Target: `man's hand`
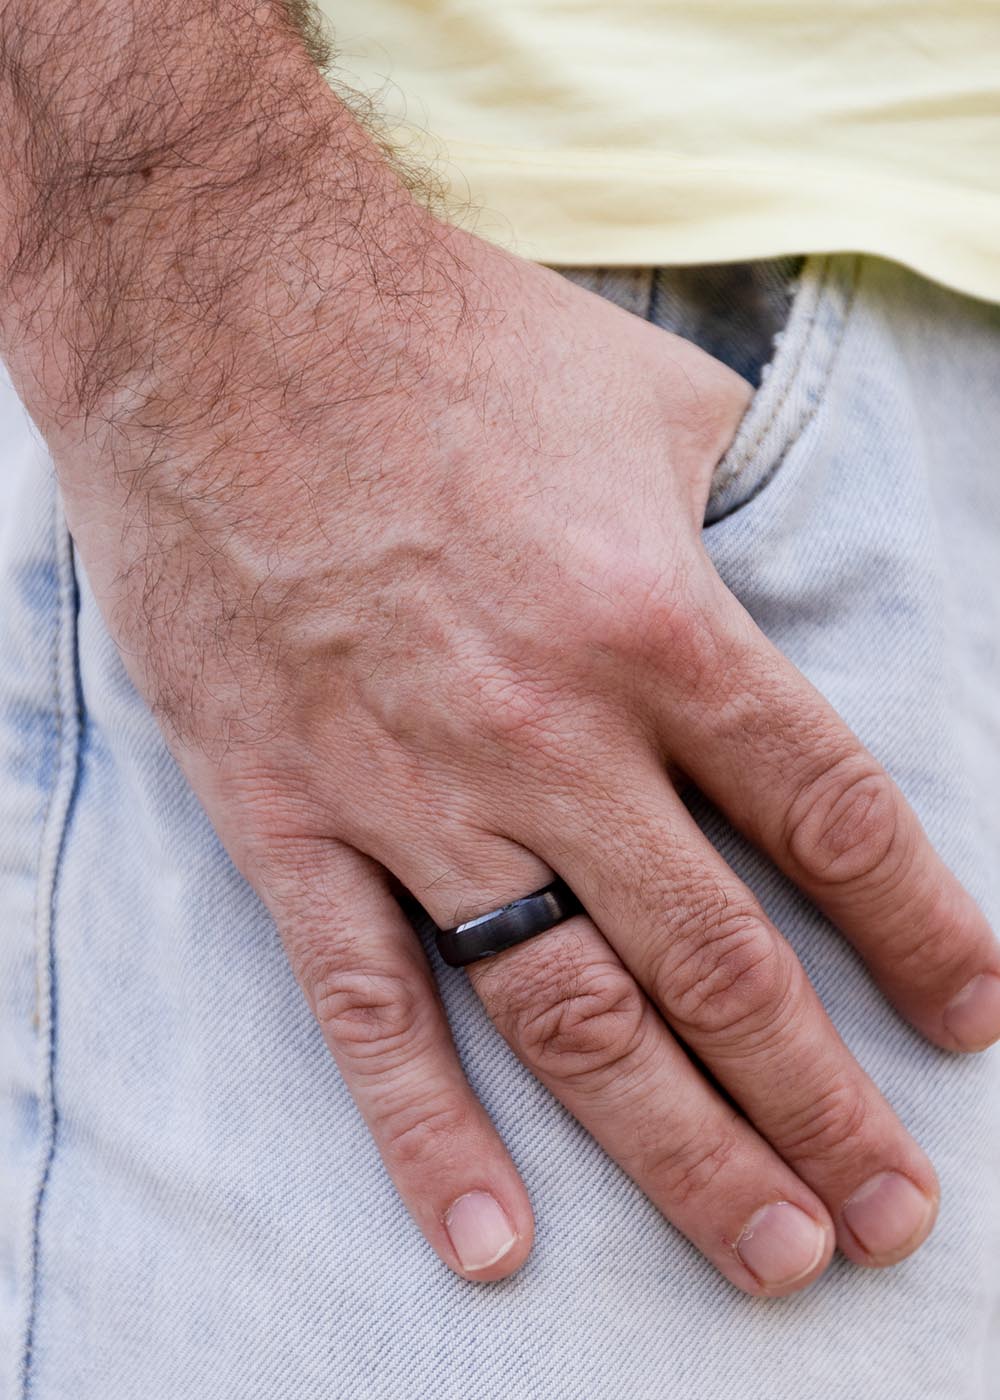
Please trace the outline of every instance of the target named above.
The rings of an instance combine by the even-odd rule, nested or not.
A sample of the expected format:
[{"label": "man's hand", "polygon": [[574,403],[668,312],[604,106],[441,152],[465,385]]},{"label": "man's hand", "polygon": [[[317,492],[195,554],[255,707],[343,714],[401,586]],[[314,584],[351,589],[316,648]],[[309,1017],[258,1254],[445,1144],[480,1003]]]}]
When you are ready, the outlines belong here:
[{"label": "man's hand", "polygon": [[[531,1208],[511,1160],[461,1072],[427,963],[391,891],[396,880],[447,926],[563,877],[589,913],[470,969],[487,1011],[521,1058],[728,1278],[751,1293],[783,1294],[816,1278],[837,1245],[858,1264],[889,1264],[913,1251],[931,1228],[938,1192],[932,1167],[839,1039],[786,941],[692,821],[671,778],[694,782],[841,927],[894,1004],[930,1039],[949,1049],[979,1049],[1000,1032],[1000,955],[980,912],[941,864],[893,783],[798,672],[768,643],[715,573],[699,537],[711,477],[750,396],[746,382],[699,349],[424,214],[336,101],[269,7],[184,4],[170,46],[137,48],[142,0],[96,4],[107,52],[49,74],[22,5],[8,2],[0,26],[21,57],[5,99],[26,158],[9,176],[4,347],[22,394],[52,446],[75,538],[109,626],[232,857],[271,909],[315,1016],[410,1211],[445,1263],[473,1279],[498,1279],[518,1269],[531,1248]],[[41,147],[24,113],[42,99],[61,144]],[[115,119],[104,121],[89,87],[116,67]],[[220,114],[218,68],[243,56]],[[683,1051],[684,1042],[744,1112],[739,1115]]]}]

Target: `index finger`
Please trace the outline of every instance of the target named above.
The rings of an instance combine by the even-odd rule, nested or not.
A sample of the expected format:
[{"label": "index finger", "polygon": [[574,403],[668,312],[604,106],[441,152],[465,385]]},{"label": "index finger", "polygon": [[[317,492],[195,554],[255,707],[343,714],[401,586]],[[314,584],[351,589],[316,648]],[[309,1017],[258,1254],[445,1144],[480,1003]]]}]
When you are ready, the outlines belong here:
[{"label": "index finger", "polygon": [[916,814],[890,776],[803,675],[768,641],[727,591],[728,628],[709,704],[673,702],[663,724],[672,759],[746,836],[762,849],[844,933],[868,964],[879,985],[898,1010],[930,1040],[950,1050],[981,1050],[1000,1037],[1000,947],[979,907],[934,850]]}]

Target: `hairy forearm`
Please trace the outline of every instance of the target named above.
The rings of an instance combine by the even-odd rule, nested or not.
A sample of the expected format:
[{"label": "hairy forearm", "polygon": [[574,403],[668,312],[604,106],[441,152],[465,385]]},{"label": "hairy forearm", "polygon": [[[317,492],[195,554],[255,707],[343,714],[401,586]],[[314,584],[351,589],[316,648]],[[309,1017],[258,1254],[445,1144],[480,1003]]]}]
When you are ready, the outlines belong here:
[{"label": "hairy forearm", "polygon": [[[11,137],[0,163],[0,353],[51,450],[70,526],[101,606],[141,688],[172,729],[216,747],[232,741],[199,721],[206,687],[222,693],[236,680],[241,708],[266,695],[285,643],[282,625],[292,604],[297,628],[324,612],[334,560],[370,556],[405,528],[423,491],[451,511],[430,467],[531,395],[495,374],[493,327],[518,324],[518,297],[496,279],[518,277],[523,266],[433,218],[413,197],[378,145],[327,85],[281,6],[236,0],[0,0],[0,118]],[[192,671],[166,676],[154,663],[189,636]]]},{"label": "hairy forearm", "polygon": [[375,390],[375,328],[413,314],[406,301],[450,298],[440,227],[420,209],[374,142],[328,87],[301,36],[302,7],[284,0],[61,0],[7,0],[0,11],[0,112],[8,137],[0,163],[0,349],[47,436],[80,433],[82,424],[171,423],[173,446],[184,425],[284,402],[290,378],[297,379],[299,416],[307,420],[309,368],[295,354],[299,343],[328,362],[315,390],[327,395],[333,366],[342,367],[355,398]]}]

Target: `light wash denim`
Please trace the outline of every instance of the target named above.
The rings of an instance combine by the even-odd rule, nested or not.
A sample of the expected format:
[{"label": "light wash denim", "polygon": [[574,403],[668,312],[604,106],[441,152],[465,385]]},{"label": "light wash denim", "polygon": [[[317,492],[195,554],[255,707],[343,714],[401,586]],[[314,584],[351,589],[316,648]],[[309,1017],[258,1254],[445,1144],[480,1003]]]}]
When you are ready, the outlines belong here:
[{"label": "light wash denim", "polygon": [[[0,385],[0,1397],[4,1400],[897,1400],[975,1400],[1000,1396],[1000,1056],[956,1057],[929,1046],[889,1008],[844,940],[706,806],[696,815],[793,943],[842,1035],[936,1164],[944,1186],[940,1223],[927,1246],[891,1271],[864,1271],[838,1259],[816,1287],[784,1301],[756,1301],[734,1290],[672,1227],[506,1048],[459,972],[435,963],[465,1068],[523,1171],[538,1216],[537,1246],[523,1271],[500,1285],[462,1282],[432,1254],[402,1208],[286,965],[272,922],[228,860],[124,672],[67,538],[46,453],[8,384]],[[899,781],[946,860],[1000,926],[1000,308],[956,294],[878,258],[835,253],[796,260],[792,306],[757,391],[716,478],[705,539],[722,576],[777,645],[813,680]],[[670,271],[575,274],[639,313],[697,336],[758,378],[752,343],[783,296],[784,262],[756,275]],[[716,279],[732,315],[697,313],[701,286]]]}]

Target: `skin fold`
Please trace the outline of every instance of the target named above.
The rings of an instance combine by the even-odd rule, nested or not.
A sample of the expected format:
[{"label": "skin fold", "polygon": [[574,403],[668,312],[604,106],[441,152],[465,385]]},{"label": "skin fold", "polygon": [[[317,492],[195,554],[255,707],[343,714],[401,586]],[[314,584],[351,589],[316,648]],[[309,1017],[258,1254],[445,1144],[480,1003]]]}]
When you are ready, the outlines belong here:
[{"label": "skin fold", "polygon": [[[692,822],[673,781],[693,782],[839,925],[898,1010],[944,1050],[980,1050],[1000,1033],[1000,953],[982,915],[937,857],[897,788],[811,686],[769,643],[716,575],[700,540],[710,481],[752,395],[744,379],[699,348],[431,216],[317,71],[286,6],[221,0],[8,1],[0,7],[0,99],[10,147],[2,159],[0,350],[52,453],[77,552],[129,671],[234,861],[271,910],[303,990],[409,1211],[443,1261],[469,1279],[505,1278],[527,1260],[534,1226],[525,1187],[459,1066],[429,966],[392,892],[400,884],[444,927],[564,877],[588,913],[468,971],[489,1015],[520,1057],[729,1280],[753,1294],[784,1294],[816,1280],[837,1246],[859,1265],[889,1265],[916,1249],[932,1227],[938,1191],[932,1166],[843,1045],[781,933]],[[739,1111],[694,1067],[681,1041],[707,1066]]]}]

